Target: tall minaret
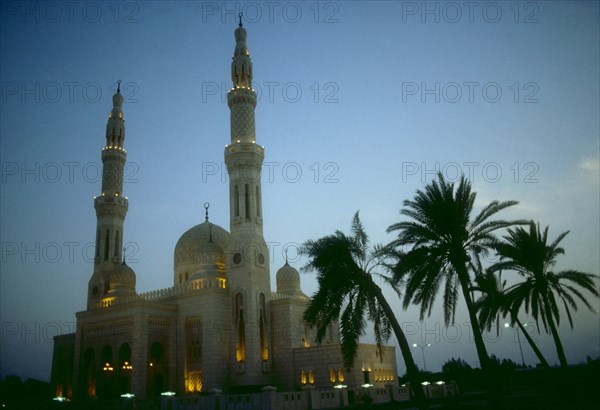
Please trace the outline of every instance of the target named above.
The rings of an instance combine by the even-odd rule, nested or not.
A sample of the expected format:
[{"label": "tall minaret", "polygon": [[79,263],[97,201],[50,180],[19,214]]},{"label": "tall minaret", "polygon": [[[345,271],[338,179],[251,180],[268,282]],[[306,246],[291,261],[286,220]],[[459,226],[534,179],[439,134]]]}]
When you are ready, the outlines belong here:
[{"label": "tall minaret", "polygon": [[89,282],[88,295],[88,310],[96,303],[107,297],[110,287],[109,275],[122,261],[123,231],[123,226],[128,207],[128,200],[123,195],[123,178],[126,159],[126,152],[123,147],[125,136],[125,122],[122,109],[123,97],[120,93],[120,80],[117,90],[112,99],[113,107],[109,115],[106,130],[106,144],[102,151],[103,172],[102,177],[102,191],[100,196],[94,198],[94,205],[97,217],[96,241],[94,263],[94,272]]},{"label": "tall minaret", "polygon": [[271,322],[268,308],[270,299],[269,254],[263,235],[263,227],[261,195],[261,169],[264,157],[264,148],[256,144],[255,129],[255,120],[256,94],[252,87],[252,64],[246,44],[247,34],[241,23],[241,13],[239,26],[235,31],[236,44],[232,60],[231,71],[233,86],[228,93],[227,98],[230,111],[231,143],[225,147],[225,161],[228,170],[230,187],[230,240],[227,263],[227,274],[233,305],[235,340],[232,352],[236,364],[231,373],[233,384],[266,384],[270,382],[271,363],[270,346]]}]

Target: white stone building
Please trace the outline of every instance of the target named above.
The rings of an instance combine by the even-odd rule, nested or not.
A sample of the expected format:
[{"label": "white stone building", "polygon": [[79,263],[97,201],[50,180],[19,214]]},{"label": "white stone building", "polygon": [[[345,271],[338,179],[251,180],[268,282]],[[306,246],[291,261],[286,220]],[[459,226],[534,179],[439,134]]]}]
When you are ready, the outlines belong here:
[{"label": "white stone building", "polygon": [[231,138],[224,151],[229,178],[230,214],[229,231],[210,222],[207,209],[205,222],[192,227],[181,236],[174,248],[173,287],[138,295],[136,291],[136,275],[123,258],[122,248],[128,200],[123,191],[123,173],[126,160],[123,97],[117,89],[106,129],[106,144],[102,151],[103,170],[101,195],[94,199],[97,223],[94,269],[88,288],[87,309],[77,313],[77,333],[55,337],[52,380],[57,395],[81,400],[92,397],[113,398],[129,392],[142,399],[170,391],[179,396],[206,392],[216,388],[230,394],[257,391],[266,386],[274,386],[280,391],[299,391],[305,386],[314,386],[315,391],[331,389],[335,385],[347,385],[351,391],[366,382],[382,389],[385,384],[398,383],[394,347],[385,347],[381,358],[373,345],[360,345],[354,370],[344,368],[339,346],[339,330],[332,325],[323,343],[315,344],[315,332],[308,328],[301,317],[310,299],[301,290],[299,272],[287,263],[276,272],[276,291],[271,290],[268,248],[263,237],[263,219],[260,173],[264,157],[264,148],[258,145],[254,127],[256,95],[251,86],[253,73],[251,60],[246,44],[246,32],[241,23],[235,31],[236,44],[231,69],[232,87],[226,97],[231,114]]}]

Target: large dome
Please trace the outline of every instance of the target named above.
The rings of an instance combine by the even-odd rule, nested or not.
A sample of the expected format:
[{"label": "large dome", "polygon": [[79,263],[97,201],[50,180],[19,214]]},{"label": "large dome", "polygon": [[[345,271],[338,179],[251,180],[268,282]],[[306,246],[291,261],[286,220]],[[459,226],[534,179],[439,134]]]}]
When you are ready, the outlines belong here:
[{"label": "large dome", "polygon": [[194,276],[205,276],[208,272],[217,273],[215,269],[221,273],[224,273],[225,254],[228,247],[230,235],[226,230],[217,225],[212,224],[207,221],[191,228],[182,235],[175,246],[174,257],[174,263],[175,283],[180,283]]}]

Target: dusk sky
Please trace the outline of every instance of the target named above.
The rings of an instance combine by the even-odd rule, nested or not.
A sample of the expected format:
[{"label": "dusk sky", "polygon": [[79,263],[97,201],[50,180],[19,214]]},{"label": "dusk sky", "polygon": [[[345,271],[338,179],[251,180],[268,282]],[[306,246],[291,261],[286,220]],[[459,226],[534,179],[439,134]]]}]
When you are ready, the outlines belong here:
[{"label": "dusk sky", "polygon": [[[353,214],[358,210],[373,243],[386,243],[395,238],[385,228],[401,219],[401,201],[412,198],[440,170],[451,181],[466,173],[477,192],[476,211],[493,199],[520,201],[499,217],[532,219],[550,227],[550,239],[569,229],[555,270],[574,269],[594,274],[600,273],[600,118],[599,3],[594,1],[402,2],[234,2],[156,1],[128,2],[73,1],[67,2],[4,2],[0,5],[1,137],[1,319],[0,378],[10,373],[49,381],[54,336],[75,331],[75,313],[85,309],[88,280],[92,273],[96,219],[92,198],[101,192],[101,150],[117,80],[121,80],[127,133],[124,195],[130,199],[124,235],[129,264],[136,272],[138,293],[173,286],[173,250],[180,235],[204,219],[204,202],[210,202],[210,221],[229,230],[228,184],[223,158],[224,145],[229,143],[229,111],[226,101],[238,11],[243,12],[259,101],[256,110],[256,142],[266,147],[262,178],[264,235],[271,251],[271,287],[275,290],[275,273],[283,264],[286,247],[291,265],[299,269],[307,262],[295,253],[301,243],[341,230],[348,233]],[[451,356],[479,365],[462,299],[454,327],[445,328],[440,303],[429,318],[420,323],[416,306],[404,311],[395,293],[385,291],[411,343],[427,343],[427,370],[438,371]],[[572,331],[563,312],[559,330],[570,364],[600,355],[600,316],[580,305]],[[488,353],[521,362],[518,345],[511,328],[485,335]],[[551,335],[532,333],[550,364],[559,363]],[[302,274],[302,288],[308,296],[316,291],[315,275]],[[527,365],[537,360],[524,340],[523,351]],[[421,351],[414,350],[415,362],[422,367]],[[514,284],[517,275],[507,272],[502,276]],[[399,374],[406,370],[397,349]],[[535,326],[531,317],[522,312],[521,320]],[[590,298],[597,312],[600,301]]]}]

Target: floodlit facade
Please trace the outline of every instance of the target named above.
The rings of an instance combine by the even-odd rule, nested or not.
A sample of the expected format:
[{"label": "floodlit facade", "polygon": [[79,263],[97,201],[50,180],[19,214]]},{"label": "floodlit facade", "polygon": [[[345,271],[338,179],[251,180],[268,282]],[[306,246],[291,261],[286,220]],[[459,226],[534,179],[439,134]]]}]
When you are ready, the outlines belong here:
[{"label": "floodlit facade", "polygon": [[165,392],[173,392],[178,397],[220,390],[227,394],[259,391],[271,385],[281,392],[324,391],[343,386],[351,391],[366,383],[382,388],[387,384],[398,384],[394,347],[384,347],[382,356],[373,345],[360,345],[355,368],[344,368],[339,345],[339,329],[332,325],[321,344],[315,342],[315,332],[307,327],[302,317],[310,299],[301,290],[299,272],[287,263],[276,272],[276,289],[272,290],[270,284],[269,252],[263,234],[263,221],[269,218],[262,211],[261,169],[265,153],[255,134],[256,93],[252,88],[253,68],[246,42],[247,34],[241,23],[235,31],[236,44],[231,67],[232,87],[226,96],[231,115],[231,137],[224,154],[229,176],[230,221],[229,231],[210,221],[207,203],[205,221],[183,232],[174,249],[173,287],[144,293],[136,293],[136,273],[127,264],[123,254],[124,223],[128,209],[128,200],[123,191],[123,176],[126,160],[123,97],[117,88],[106,128],[106,143],[102,151],[103,170],[101,194],[94,198],[97,222],[94,268],[87,291],[87,309],[77,313],[76,333],[55,337],[52,382],[57,396],[84,400],[88,398],[116,398],[129,393],[140,399],[156,397]]}]

